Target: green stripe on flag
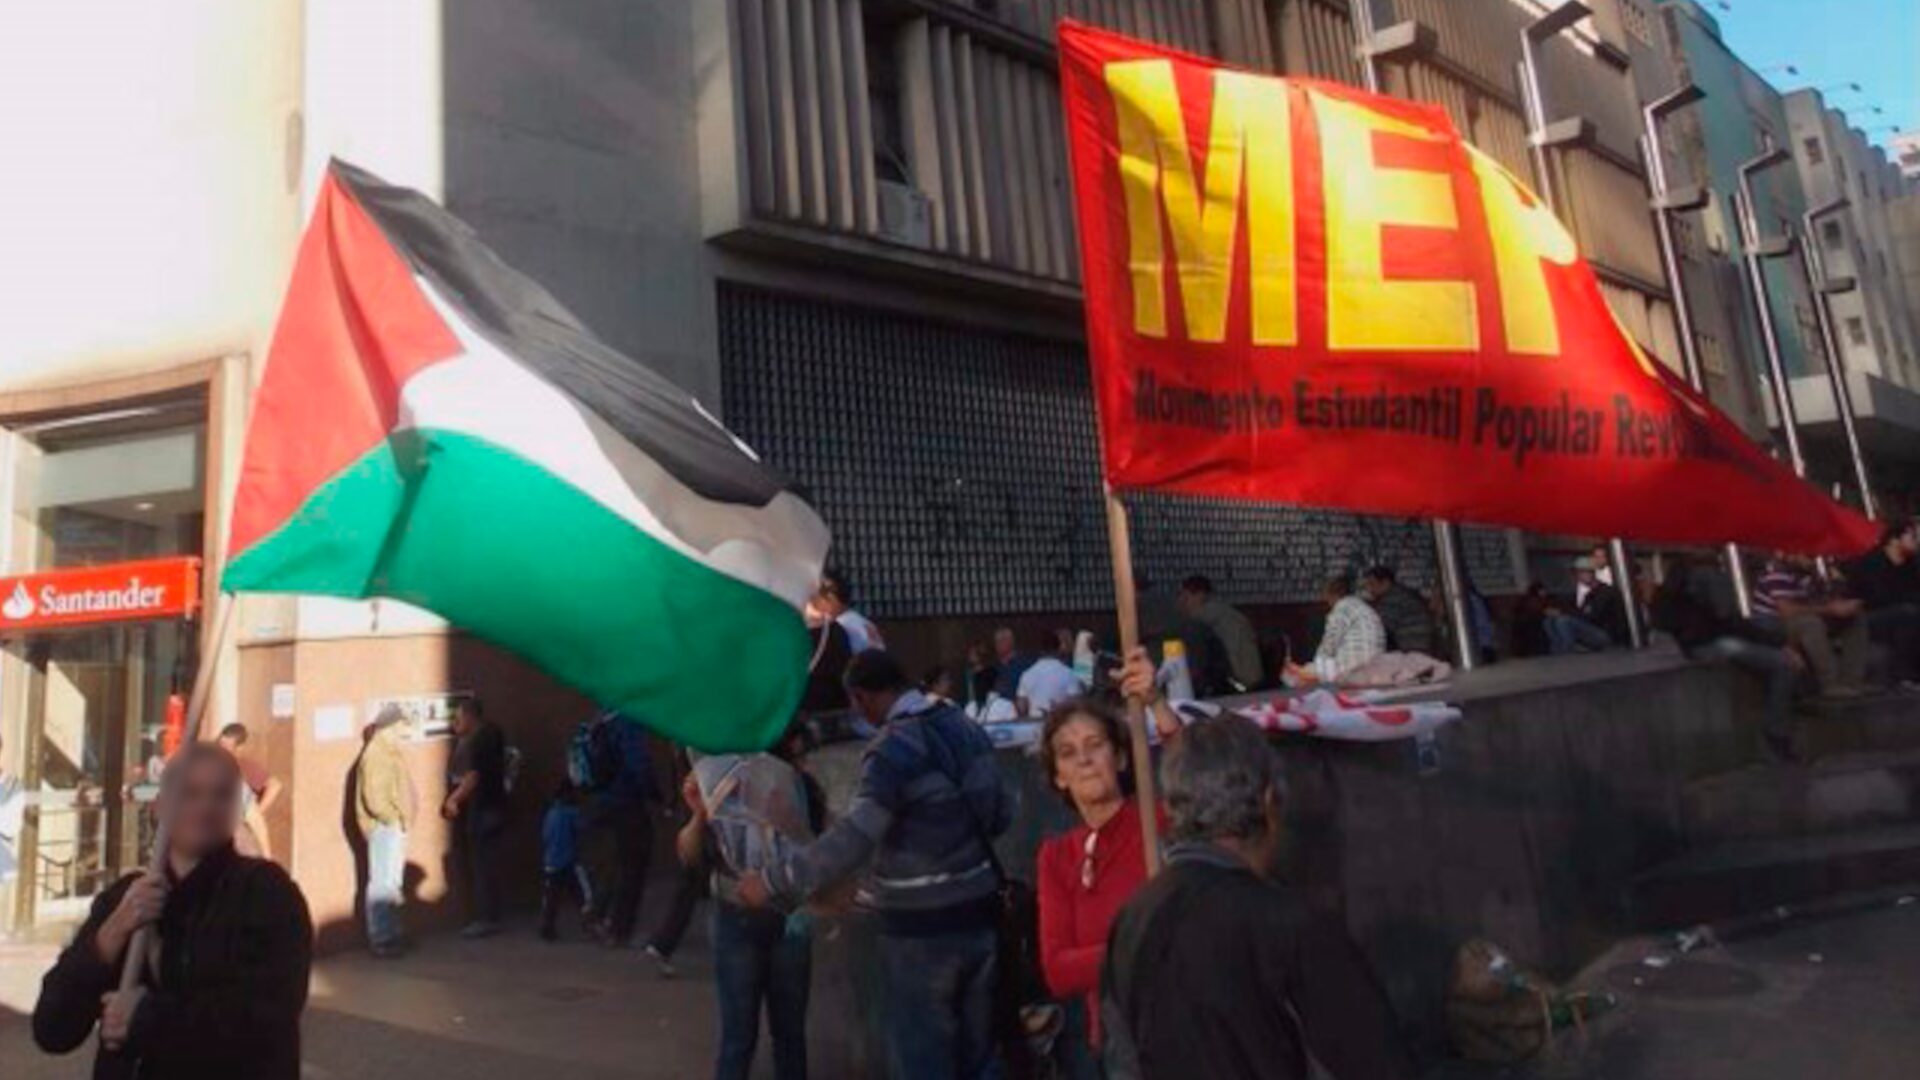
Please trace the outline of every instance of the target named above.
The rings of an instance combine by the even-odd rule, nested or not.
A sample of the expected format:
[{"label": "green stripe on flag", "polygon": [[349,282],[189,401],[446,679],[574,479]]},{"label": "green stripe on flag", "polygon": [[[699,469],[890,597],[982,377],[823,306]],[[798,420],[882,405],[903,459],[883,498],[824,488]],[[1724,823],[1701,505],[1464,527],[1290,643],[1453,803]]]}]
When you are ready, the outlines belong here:
[{"label": "green stripe on flag", "polygon": [[551,473],[490,442],[457,432],[431,429],[399,432],[315,491],[287,523],[233,560],[222,579],[226,590],[395,598],[424,608],[518,655],[611,708],[617,708],[669,738],[708,752],[771,746],[791,718],[806,679],[811,640],[797,611],[773,594],[713,570],[650,535]]}]

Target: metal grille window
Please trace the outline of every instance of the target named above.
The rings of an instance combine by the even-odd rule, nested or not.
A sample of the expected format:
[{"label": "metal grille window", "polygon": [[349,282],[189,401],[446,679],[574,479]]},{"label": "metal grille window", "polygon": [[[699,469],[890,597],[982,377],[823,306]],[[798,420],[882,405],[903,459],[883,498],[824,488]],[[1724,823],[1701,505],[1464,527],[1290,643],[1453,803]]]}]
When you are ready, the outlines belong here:
[{"label": "metal grille window", "polygon": [[[1113,604],[1087,361],[1076,344],[996,333],[723,283],[719,298],[724,403],[728,425],[768,460],[803,483],[835,533],[834,562],[848,570],[863,610],[894,618],[1110,609]],[[1432,580],[1432,539],[1424,523],[1194,499],[1147,496],[1131,499],[1136,563],[1149,580],[1167,584],[1203,572],[1233,601],[1305,601],[1314,597],[1328,572],[1385,561],[1417,585]],[[1468,529],[1465,540],[1469,570],[1483,591],[1504,593],[1516,587],[1507,532]]]}]

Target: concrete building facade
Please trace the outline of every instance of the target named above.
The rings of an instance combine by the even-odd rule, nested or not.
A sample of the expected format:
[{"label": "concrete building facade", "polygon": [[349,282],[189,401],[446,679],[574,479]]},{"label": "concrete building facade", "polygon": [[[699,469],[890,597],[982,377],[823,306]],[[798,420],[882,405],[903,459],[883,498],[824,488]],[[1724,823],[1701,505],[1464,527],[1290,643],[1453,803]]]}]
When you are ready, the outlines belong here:
[{"label": "concrete building facade", "polygon": [[1916,344],[1915,320],[1900,287],[1907,262],[1920,261],[1920,252],[1898,249],[1888,209],[1906,188],[1896,165],[1838,110],[1827,107],[1819,90],[1802,89],[1785,95],[1795,161],[1808,202],[1819,207],[1840,198],[1849,201],[1845,212],[1823,217],[1813,241],[1829,276],[1854,278],[1857,289],[1833,297],[1834,318],[1845,365],[1910,389],[1920,389],[1920,344]]},{"label": "concrete building facade", "polygon": [[[303,217],[334,155],[440,198],[505,257],[544,283],[610,343],[713,402],[733,429],[813,491],[862,606],[914,661],[951,660],[993,624],[1110,626],[1112,608],[1053,46],[1054,20],[1067,15],[1260,69],[1358,81],[1349,6],[1339,0],[701,0],[329,0],[180,0],[161,14],[50,5],[0,16],[0,87],[6,100],[75,100],[60,116],[0,110],[0,144],[32,149],[31,189],[1,208],[0,293],[19,303],[0,326],[0,577],[145,557],[197,557],[206,593],[217,583],[245,418]],[[306,887],[325,937],[352,940],[357,859],[342,820],[360,727],[382,701],[400,700],[419,720],[410,753],[424,810],[412,842],[413,896],[436,917],[450,892],[449,836],[432,812],[449,746],[437,722],[455,696],[479,694],[525,756],[529,792],[558,771],[565,731],[591,706],[426,614],[397,603],[243,596],[227,640],[213,641],[213,601],[192,618],[0,633],[0,765],[28,790],[22,868],[0,891],[0,930],[55,926],[141,855],[138,767],[159,747],[201,653],[218,654],[209,726],[238,721],[289,792],[269,818],[274,851]],[[1649,223],[1628,47],[1646,32],[1644,4],[1598,0],[1599,16],[1547,51],[1548,97],[1595,120],[1596,140],[1559,158],[1568,215],[1622,322],[1654,355],[1678,364],[1670,304]],[[1310,597],[1329,570],[1392,562],[1417,583],[1432,572],[1425,523],[1146,497],[1133,503],[1136,560],[1149,579],[1207,572],[1232,599],[1269,614]],[[1470,138],[1522,176],[1530,169],[1514,71],[1521,27],[1544,8],[1525,0],[1378,0],[1377,22],[1418,19],[1438,32],[1434,54],[1390,73],[1388,90],[1443,104]],[[1502,529],[1467,531],[1468,568],[1485,593],[1517,591],[1528,576],[1517,537]],[[509,855],[531,866],[536,802],[522,798]]]},{"label": "concrete building facade", "polygon": [[[1782,96],[1722,41],[1717,20],[1694,0],[1665,0],[1658,14],[1677,80],[1698,86],[1707,94],[1700,103],[1675,115],[1669,125],[1668,145],[1688,182],[1707,187],[1708,206],[1680,230],[1683,258],[1701,265],[1714,282],[1709,301],[1721,307],[1713,319],[1731,335],[1725,343],[1702,344],[1703,365],[1714,366],[1707,356],[1727,349],[1742,358],[1729,369],[1742,369],[1761,381],[1759,403],[1764,411],[1771,407],[1764,385],[1769,368],[1743,261],[1742,233],[1736,208],[1740,166],[1773,148],[1786,145],[1788,124]],[[1784,365],[1790,377],[1820,371],[1819,336],[1811,297],[1795,259],[1776,259],[1765,262],[1767,300],[1778,335]],[[1757,175],[1754,183],[1756,216],[1765,235],[1791,234],[1805,209],[1805,198],[1792,168],[1780,166]]]}]

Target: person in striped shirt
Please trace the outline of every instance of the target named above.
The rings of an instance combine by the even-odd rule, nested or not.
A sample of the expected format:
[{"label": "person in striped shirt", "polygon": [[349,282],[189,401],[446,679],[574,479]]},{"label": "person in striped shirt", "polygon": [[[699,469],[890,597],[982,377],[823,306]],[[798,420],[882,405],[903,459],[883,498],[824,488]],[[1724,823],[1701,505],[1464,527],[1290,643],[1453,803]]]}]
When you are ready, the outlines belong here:
[{"label": "person in striped shirt", "polygon": [[1818,681],[1823,696],[1830,698],[1855,698],[1865,692],[1870,636],[1861,600],[1833,597],[1805,561],[1782,554],[1772,559],[1758,579],[1753,590],[1754,621],[1784,636],[1791,647],[1800,653]]}]

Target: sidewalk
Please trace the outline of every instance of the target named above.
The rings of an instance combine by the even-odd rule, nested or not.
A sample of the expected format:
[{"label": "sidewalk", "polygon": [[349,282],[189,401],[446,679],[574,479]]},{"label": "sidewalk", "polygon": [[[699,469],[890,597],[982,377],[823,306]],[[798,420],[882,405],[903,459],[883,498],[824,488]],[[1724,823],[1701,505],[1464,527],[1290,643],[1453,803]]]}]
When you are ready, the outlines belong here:
[{"label": "sidewalk", "polygon": [[[681,1080],[709,1072],[716,1028],[705,933],[689,933],[675,980],[660,980],[650,957],[638,951],[609,952],[575,940],[547,945],[525,923],[496,938],[469,943],[449,934],[432,937],[403,960],[377,961],[355,952],[325,958],[316,966],[305,1024],[305,1075],[316,1080],[452,1077],[462,1080]],[[23,1013],[30,1010],[41,970],[53,959],[51,948],[24,947],[0,952],[0,1076],[16,1080],[84,1077],[89,1067],[84,1056],[51,1060],[33,1049]]]},{"label": "sidewalk", "polygon": [[[317,967],[306,1025],[306,1075],[316,1080],[456,1078],[460,1080],[680,1080],[708,1075],[715,1035],[710,970],[703,935],[687,942],[680,979],[662,982],[642,952],[611,953],[576,942],[545,946],[523,925],[503,937],[477,942],[436,936],[403,961],[379,962],[354,953],[327,958]],[[1902,1080],[1920,1075],[1920,901],[1897,906],[1891,900],[1827,919],[1792,918],[1770,932],[1647,965],[1643,962],[1662,942],[1627,941],[1590,967],[1580,983],[1620,993],[1624,1003],[1583,1036],[1563,1036],[1555,1053],[1523,1069],[1495,1070],[1456,1064],[1441,1069],[1432,1080],[1805,1080]],[[0,1075],[12,1080],[85,1077],[87,1058],[49,1059],[34,1051],[23,1022],[51,949],[0,945]],[[764,1051],[756,1075],[771,1076]]]}]

